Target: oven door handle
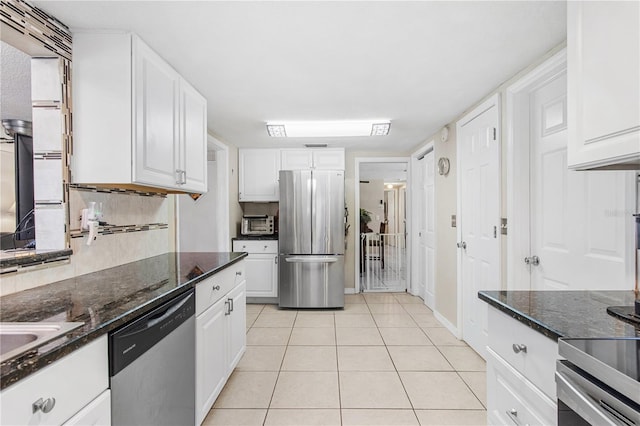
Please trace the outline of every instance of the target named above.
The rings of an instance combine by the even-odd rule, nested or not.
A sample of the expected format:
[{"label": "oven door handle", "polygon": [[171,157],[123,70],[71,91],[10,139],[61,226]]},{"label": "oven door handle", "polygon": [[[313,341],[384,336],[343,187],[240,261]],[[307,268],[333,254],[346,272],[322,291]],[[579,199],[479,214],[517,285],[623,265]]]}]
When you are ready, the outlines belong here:
[{"label": "oven door handle", "polygon": [[599,425],[624,426],[629,425],[613,417],[606,411],[595,403],[587,393],[586,393],[564,373],[560,371],[556,371],[555,376],[556,378],[558,399],[582,416],[587,416],[590,423]]}]

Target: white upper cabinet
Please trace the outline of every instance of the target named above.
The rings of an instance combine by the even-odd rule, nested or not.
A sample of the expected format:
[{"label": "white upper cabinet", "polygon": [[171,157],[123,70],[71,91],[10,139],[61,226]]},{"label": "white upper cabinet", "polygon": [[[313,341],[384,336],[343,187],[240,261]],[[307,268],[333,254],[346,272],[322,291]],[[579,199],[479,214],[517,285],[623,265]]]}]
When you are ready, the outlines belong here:
[{"label": "white upper cabinet", "polygon": [[329,149],[322,148],[318,149],[281,149],[281,170],[288,170],[315,169],[320,170],[344,170],[345,166],[345,154],[344,149]]},{"label": "white upper cabinet", "polygon": [[169,65],[140,39],[131,33],[79,33],[74,34],[73,61],[74,142],[72,161],[72,183],[78,183],[117,186],[138,185],[182,192],[206,192],[206,100]]},{"label": "white upper cabinet", "polygon": [[278,184],[280,165],[280,150],[276,149],[240,149],[239,154],[239,202],[275,202],[279,201],[279,184]]},{"label": "white upper cabinet", "polygon": [[590,169],[602,167],[617,168],[640,168],[640,2],[597,2],[577,1],[567,3],[568,25],[568,129],[569,133],[568,160],[569,167],[575,169]]}]

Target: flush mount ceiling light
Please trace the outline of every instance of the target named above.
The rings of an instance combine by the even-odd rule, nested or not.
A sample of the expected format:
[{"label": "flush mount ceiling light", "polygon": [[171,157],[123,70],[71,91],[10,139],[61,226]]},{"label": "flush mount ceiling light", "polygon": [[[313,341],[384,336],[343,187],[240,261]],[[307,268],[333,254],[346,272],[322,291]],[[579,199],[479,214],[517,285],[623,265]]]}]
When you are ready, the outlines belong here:
[{"label": "flush mount ceiling light", "polygon": [[288,122],[266,123],[268,134],[273,137],[344,137],[367,136],[384,136],[388,134],[390,129],[390,120],[371,120],[369,121],[324,121],[302,122]]}]

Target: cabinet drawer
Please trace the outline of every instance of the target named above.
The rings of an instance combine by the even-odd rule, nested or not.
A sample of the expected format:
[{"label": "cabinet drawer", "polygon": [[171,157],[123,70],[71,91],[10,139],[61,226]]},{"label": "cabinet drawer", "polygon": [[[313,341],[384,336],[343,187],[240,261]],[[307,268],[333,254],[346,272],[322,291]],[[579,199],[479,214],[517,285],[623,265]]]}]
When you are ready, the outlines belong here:
[{"label": "cabinet drawer", "polygon": [[[13,385],[2,391],[0,401],[0,423],[4,425],[21,425],[62,424],[108,388],[108,359],[107,336],[105,335],[46,367],[29,377]],[[32,404],[41,398],[45,400],[55,398],[55,404],[52,410],[46,414],[39,410],[33,414]]]},{"label": "cabinet drawer", "polygon": [[196,285],[196,316],[200,314],[226,294],[238,284],[244,280],[244,261],[240,261],[226,268],[212,276],[204,280]]},{"label": "cabinet drawer", "polygon": [[111,426],[111,405],[110,390],[103,391],[103,393],[65,423],[64,426]]},{"label": "cabinet drawer", "polygon": [[272,253],[275,254],[278,252],[278,240],[234,240],[233,243],[233,252],[246,252],[252,254]]},{"label": "cabinet drawer", "polygon": [[[549,397],[555,400],[556,396],[556,390],[554,377],[556,360],[559,358],[557,342],[549,338],[494,308],[489,307],[488,323],[489,327],[488,346],[520,373],[522,374]],[[518,352],[514,349],[514,345],[523,345],[527,348]]]},{"label": "cabinet drawer", "polygon": [[524,425],[555,425],[557,421],[557,405],[539,389],[519,373],[497,354],[488,347],[487,354],[487,388],[488,392],[487,409],[489,424],[505,425],[509,424]]}]

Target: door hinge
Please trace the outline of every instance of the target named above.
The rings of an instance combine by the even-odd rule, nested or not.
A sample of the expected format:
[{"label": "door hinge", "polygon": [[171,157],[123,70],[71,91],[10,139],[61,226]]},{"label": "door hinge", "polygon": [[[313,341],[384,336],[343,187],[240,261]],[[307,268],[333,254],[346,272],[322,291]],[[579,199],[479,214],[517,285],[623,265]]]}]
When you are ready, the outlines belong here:
[{"label": "door hinge", "polygon": [[501,218],[500,228],[501,230],[501,234],[503,235],[507,235],[508,230],[507,219],[508,218]]}]

